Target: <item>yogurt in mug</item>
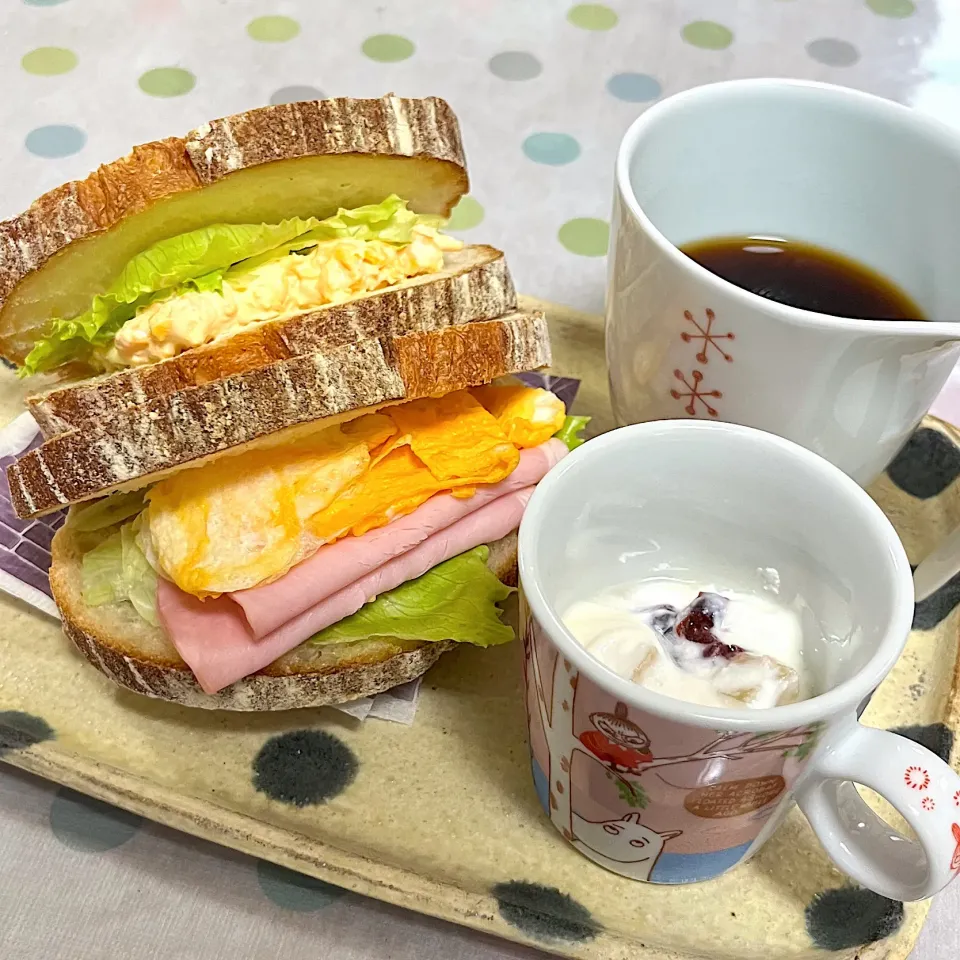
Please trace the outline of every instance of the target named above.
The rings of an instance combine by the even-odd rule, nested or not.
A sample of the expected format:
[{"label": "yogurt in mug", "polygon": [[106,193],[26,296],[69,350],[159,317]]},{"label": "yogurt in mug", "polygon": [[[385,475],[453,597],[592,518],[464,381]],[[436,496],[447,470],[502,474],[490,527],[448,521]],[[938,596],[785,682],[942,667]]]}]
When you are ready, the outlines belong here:
[{"label": "yogurt in mug", "polygon": [[777,596],[775,571],[767,571],[768,588],[761,593],[719,588],[713,584],[658,577],[610,588],[590,599],[576,602],[564,613],[563,621],[580,644],[615,673],[667,696],[698,704],[729,707],[764,708],[795,702],[813,695],[804,658],[803,602],[798,598],[788,605]]}]

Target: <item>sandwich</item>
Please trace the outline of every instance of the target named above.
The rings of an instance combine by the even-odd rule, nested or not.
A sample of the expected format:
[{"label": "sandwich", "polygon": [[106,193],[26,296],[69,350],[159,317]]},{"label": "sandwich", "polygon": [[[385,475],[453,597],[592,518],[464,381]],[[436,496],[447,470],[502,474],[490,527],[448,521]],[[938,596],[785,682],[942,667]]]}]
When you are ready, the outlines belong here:
[{"label": "sandwich", "polygon": [[535,483],[578,441],[583,419],[569,417],[560,398],[514,377],[550,364],[549,334],[543,315],[519,309],[504,256],[489,246],[466,246],[443,232],[445,219],[468,186],[457,121],[443,100],[332,100],[269,107],[206,124],[187,136],[153,143],[41,198],[24,214],[0,225],[0,354],[37,388],[26,399],[44,439],[7,469],[12,502],[21,518],[70,509],[53,542],[50,580],[65,632],[93,665],[125,688],[191,706],[240,710],[268,710],[346,702],[418,677],[457,642],[489,646],[512,638],[500,611],[516,575],[515,532]]}]

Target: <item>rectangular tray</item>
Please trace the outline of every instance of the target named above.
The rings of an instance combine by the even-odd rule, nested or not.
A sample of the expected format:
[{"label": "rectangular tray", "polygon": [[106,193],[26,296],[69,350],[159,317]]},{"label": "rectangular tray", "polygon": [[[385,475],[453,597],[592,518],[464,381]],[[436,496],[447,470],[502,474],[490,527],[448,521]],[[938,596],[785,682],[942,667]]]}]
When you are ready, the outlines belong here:
[{"label": "rectangular tray", "polygon": [[[527,750],[519,643],[489,650],[461,649],[445,656],[426,678],[416,723],[410,728],[374,720],[360,724],[330,709],[247,715],[184,709],[118,689],[88,665],[62,636],[57,623],[7,596],[0,596],[0,755],[14,765],[178,829],[385,901],[568,956],[601,960],[707,958],[711,960],[822,958],[817,942],[849,925],[849,916],[818,894],[846,886],[845,878],[831,866],[796,808],[754,861],[710,883],[678,888],[643,884],[619,878],[590,863],[564,843],[541,813],[532,784]],[[933,627],[912,632],[906,652],[873,699],[864,718],[874,727],[922,726],[921,733],[951,744],[958,713],[957,614],[942,597],[926,610]],[[525,306],[545,309],[551,321],[556,372],[583,380],[576,411],[593,415],[592,433],[612,427],[604,366],[602,319],[525,298]],[[871,491],[894,522],[914,560],[930,548],[943,530],[960,523],[960,490],[956,483],[929,500],[912,498],[885,476]],[[929,906],[909,903],[893,935],[869,946],[851,945],[832,956],[863,960],[902,960],[910,953]],[[6,371],[0,383],[0,415],[4,423],[20,412],[24,387]],[[29,715],[6,714],[7,725],[53,733],[26,748],[10,749],[10,730],[2,726],[5,710]],[[958,445],[954,429],[933,419],[925,423],[937,445]],[[296,805],[326,791],[328,803]]]}]

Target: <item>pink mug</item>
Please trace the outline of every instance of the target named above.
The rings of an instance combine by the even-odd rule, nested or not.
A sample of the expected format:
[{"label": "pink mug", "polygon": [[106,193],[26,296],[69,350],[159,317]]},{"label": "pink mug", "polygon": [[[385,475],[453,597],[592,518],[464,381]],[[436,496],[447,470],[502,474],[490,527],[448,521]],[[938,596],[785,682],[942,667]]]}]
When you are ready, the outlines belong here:
[{"label": "pink mug", "polygon": [[[622,876],[658,883],[686,883],[711,879],[751,857],[770,836],[796,800],[836,866],[864,886],[895,900],[916,900],[936,894],[960,872],[960,777],[932,752],[895,734],[862,726],[857,717],[902,652],[911,626],[914,599],[910,567],[895,530],[870,497],[838,468],[790,441],[734,424],[690,420],[653,422],[617,429],[576,449],[540,483],[529,504],[518,537],[525,634],[526,695],[534,784],[545,811],[562,835],[588,858]],[[707,707],[670,698],[616,675],[579,645],[560,619],[569,605],[614,585],[707,569],[711,580],[730,589],[750,589],[760,570],[776,569],[783,601],[802,596],[823,627],[824,637],[808,638],[804,656],[816,697],[768,709]],[[892,804],[909,824],[917,839],[904,838],[873,812],[853,784],[868,786]]]}]

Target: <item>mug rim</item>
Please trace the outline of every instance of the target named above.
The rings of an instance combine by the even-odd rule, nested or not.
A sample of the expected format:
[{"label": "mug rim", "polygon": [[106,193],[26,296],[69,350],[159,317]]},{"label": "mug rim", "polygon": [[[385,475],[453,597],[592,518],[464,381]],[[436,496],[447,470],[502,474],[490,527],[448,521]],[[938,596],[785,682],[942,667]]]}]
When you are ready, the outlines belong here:
[{"label": "mug rim", "polygon": [[[572,662],[602,689],[634,707],[684,724],[746,731],[780,729],[806,726],[855,708],[876,689],[897,662],[907,642],[913,619],[913,582],[909,562],[899,537],[883,511],[859,485],[827,460],[797,444],[761,430],[730,423],[691,419],[653,421],[615,428],[575,449],[547,474],[536,487],[523,515],[518,536],[518,569],[521,588],[532,615],[564,658]],[[643,442],[646,437],[665,433],[712,434],[723,432],[775,450],[814,469],[858,510],[859,523],[872,529],[878,540],[886,544],[885,563],[889,574],[893,614],[872,656],[856,674],[825,692],[793,704],[760,709],[714,707],[680,700],[648,689],[613,672],[578,643],[544,594],[532,560],[540,530],[550,515],[551,504],[573,468],[602,450]]]},{"label": "mug rim", "polygon": [[[840,317],[795,307],[762,297],[714,274],[685,254],[664,235],[643,210],[631,183],[630,165],[639,145],[655,122],[682,109],[692,101],[715,102],[720,105],[729,98],[759,90],[778,92],[786,96],[798,95],[842,102],[874,115],[891,126],[897,125],[914,133],[924,133],[955,154],[960,173],[960,137],[945,123],[891,100],[850,88],[824,82],[785,78],[746,78],[699,85],[664,98],[647,109],[632,122],[620,142],[615,163],[616,190],[621,202],[663,255],[679,268],[690,271],[703,282],[718,287],[737,304],[745,308],[760,309],[782,321],[797,326],[830,328],[835,330],[900,336],[917,334],[917,320],[885,320],[880,331],[874,320]],[[930,319],[922,321],[924,334],[957,336],[958,323]]]}]

